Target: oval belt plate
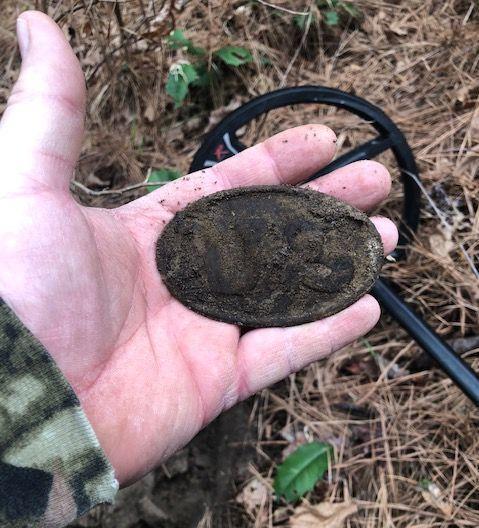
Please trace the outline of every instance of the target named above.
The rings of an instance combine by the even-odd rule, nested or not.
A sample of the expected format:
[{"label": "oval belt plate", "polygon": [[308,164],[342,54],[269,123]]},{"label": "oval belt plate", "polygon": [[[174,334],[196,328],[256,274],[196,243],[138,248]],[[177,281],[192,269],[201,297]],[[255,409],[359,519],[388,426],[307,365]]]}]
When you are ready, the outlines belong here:
[{"label": "oval belt plate", "polygon": [[176,214],[166,226],[158,240],[156,255],[158,269],[170,293],[186,306],[213,319],[250,327],[288,326],[313,321],[333,314],[352,304],[371,288],[378,276],[383,260],[383,247],[379,233],[366,215],[349,205],[330,196],[308,189],[286,186],[256,186],[233,189],[212,194],[192,203]]}]

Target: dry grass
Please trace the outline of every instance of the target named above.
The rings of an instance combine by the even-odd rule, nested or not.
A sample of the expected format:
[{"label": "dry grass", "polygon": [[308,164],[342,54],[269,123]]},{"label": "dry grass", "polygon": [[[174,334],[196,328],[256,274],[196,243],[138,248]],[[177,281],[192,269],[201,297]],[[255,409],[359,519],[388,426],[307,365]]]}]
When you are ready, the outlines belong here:
[{"label": "dry grass", "polygon": [[[62,0],[41,3],[61,22],[82,63],[89,88],[88,131],[76,179],[93,190],[121,188],[142,181],[150,168],[169,166],[186,171],[202,135],[214,121],[225,114],[224,106],[285,85],[312,84],[333,86],[362,95],[383,108],[403,130],[415,152],[427,194],[420,231],[405,262],[387,265],[386,274],[402,287],[407,299],[443,337],[451,339],[479,334],[479,188],[477,175],[479,162],[479,52],[477,44],[479,7],[474,1],[357,1],[362,19],[339,28],[312,25],[306,35],[293,25],[291,13],[256,2],[190,2],[166,15],[159,0],[133,0],[122,2]],[[314,438],[330,441],[336,448],[336,460],[329,476],[329,485],[320,487],[309,497],[309,501],[356,499],[360,512],[347,520],[348,527],[479,527],[479,457],[478,412],[444,376],[422,357],[420,350],[387,316],[368,337],[320,364],[313,365],[274,390],[264,392],[257,402],[259,464],[253,473],[269,485],[274,466],[281,460],[282,450],[295,439]],[[179,56],[162,45],[162,37],[173,26],[184,29],[194,42],[210,50],[232,43],[249,47],[255,55],[255,64],[227,74],[208,92],[190,100],[186,107],[175,111],[163,88],[168,68]],[[339,144],[344,150],[368,136],[367,126],[345,114],[321,108],[308,107],[271,112],[267,119],[250,124],[242,139],[249,143],[295,124],[318,121],[330,124],[339,134]],[[12,27],[17,12],[35,2],[3,0],[0,24],[1,74],[0,109],[18,72],[19,61]],[[286,524],[291,509],[268,498],[244,514],[245,525],[261,527]],[[142,194],[143,190],[98,197],[73,188],[80,201],[93,205],[114,206]],[[398,183],[383,210],[398,220],[401,191]],[[312,2],[274,2],[279,6],[299,11],[312,9]],[[467,353],[470,360],[479,368],[478,348]],[[418,484],[425,479],[438,486],[424,492]],[[396,175],[391,155],[382,157]]]}]

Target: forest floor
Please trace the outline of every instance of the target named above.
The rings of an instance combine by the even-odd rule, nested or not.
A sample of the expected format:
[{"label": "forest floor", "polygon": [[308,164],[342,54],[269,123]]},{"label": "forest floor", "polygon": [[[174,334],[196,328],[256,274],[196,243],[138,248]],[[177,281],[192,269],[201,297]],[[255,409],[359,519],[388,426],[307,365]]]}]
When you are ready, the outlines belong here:
[{"label": "forest floor", "polygon": [[[112,208],[146,193],[145,187],[125,188],[142,183],[151,171],[167,168],[186,173],[204,134],[226,114],[253,97],[284,86],[317,85],[336,87],[363,97],[382,108],[401,128],[415,154],[423,184],[423,204],[420,228],[403,261],[387,263],[383,274],[396,284],[412,307],[469,362],[479,369],[479,104],[479,4],[472,0],[358,0],[351,16],[348,2],[311,0],[285,1],[191,1],[2,0],[0,16],[0,113],[18,73],[20,63],[14,30],[15,17],[24,9],[34,7],[48,11],[62,26],[82,64],[88,87],[87,134],[71,191],[82,204]],[[338,528],[479,527],[479,412],[392,319],[384,315],[375,329],[340,352],[300,372],[221,417],[178,454],[139,483],[121,492],[116,506],[100,507],[73,525],[106,527],[277,526]],[[309,525],[298,514],[299,505],[276,500],[272,487],[275,468],[294,447],[312,440],[328,441],[335,451],[327,477],[308,494],[303,505],[337,504]],[[194,44],[207,50],[207,68],[215,68],[214,51],[228,44],[249,49],[254,60],[239,67],[221,67],[204,88],[192,88],[183,105],[176,109],[164,86],[171,66],[186,58],[184,50],[174,50],[165,41],[171,29],[181,29]],[[286,128],[304,123],[322,122],[337,131],[339,154],[372,136],[371,126],[348,113],[315,104],[273,111],[241,130],[241,140],[248,145]],[[377,158],[388,166],[395,180],[392,194],[379,211],[399,221],[402,209],[402,190],[393,156],[386,152]]]}]

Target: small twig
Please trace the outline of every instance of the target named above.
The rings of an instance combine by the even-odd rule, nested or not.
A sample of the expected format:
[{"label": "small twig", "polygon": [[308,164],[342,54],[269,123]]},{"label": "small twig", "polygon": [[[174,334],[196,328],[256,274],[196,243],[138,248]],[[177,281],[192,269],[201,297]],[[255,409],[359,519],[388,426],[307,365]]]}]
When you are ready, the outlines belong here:
[{"label": "small twig", "polygon": [[257,2],[268,7],[281,11],[291,14],[296,15],[305,16],[309,14],[308,10],[305,12],[301,12],[293,10],[280,6],[275,5],[268,2],[264,0],[257,0]]},{"label": "small twig", "polygon": [[[285,86],[287,78],[292,68],[298,57],[301,50],[305,44],[307,36],[309,32],[312,20],[312,16],[308,16],[302,37],[298,47],[297,48],[283,75],[282,79],[279,86],[281,88]],[[311,14],[311,3],[310,8],[307,14],[309,15]]]},{"label": "small twig", "polygon": [[79,189],[89,195],[94,196],[113,195],[118,194],[122,194],[134,190],[147,187],[157,187],[162,186],[171,182],[156,182],[152,183],[144,182],[136,184],[119,189],[108,189],[96,191],[89,188],[84,185],[78,181],[72,180],[71,184],[75,187]]},{"label": "small twig", "polygon": [[406,170],[401,171],[411,177],[429,202],[429,204],[436,214],[440,220],[443,227],[447,228],[451,227],[447,221],[444,214],[442,212],[438,207],[427,191],[419,178],[415,174],[411,172]]},{"label": "small twig", "polygon": [[[123,18],[122,16],[120,4],[117,2],[115,2],[114,9],[114,13],[117,20],[117,22],[119,29],[120,40],[120,44],[123,44],[124,40],[124,27]],[[126,47],[125,50],[127,57],[128,55],[128,47]]]},{"label": "small twig", "polygon": [[475,2],[473,1],[471,1],[469,8],[462,22],[462,25],[465,26],[474,9]]},{"label": "small twig", "polygon": [[459,246],[465,258],[472,270],[475,276],[479,279],[479,272],[474,263],[474,262],[467,252],[463,244],[459,242]]},{"label": "small twig", "polygon": [[[85,5],[77,5],[60,14],[59,14],[58,18],[53,19],[58,23],[62,22],[63,18],[74,14],[78,11],[87,9]],[[126,3],[131,0],[92,0],[88,8],[89,9],[94,6],[103,3]],[[56,10],[57,12],[57,7]]]}]

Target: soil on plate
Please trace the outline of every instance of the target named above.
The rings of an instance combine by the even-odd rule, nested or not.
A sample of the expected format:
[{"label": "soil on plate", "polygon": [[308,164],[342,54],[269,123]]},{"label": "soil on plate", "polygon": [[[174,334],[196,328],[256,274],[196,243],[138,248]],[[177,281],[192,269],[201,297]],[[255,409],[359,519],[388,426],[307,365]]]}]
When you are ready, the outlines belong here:
[{"label": "soil on plate", "polygon": [[383,260],[383,246],[376,228],[364,213],[332,197],[312,190],[287,186],[255,186],[219,192],[198,200],[176,214],[165,228],[157,243],[157,265],[164,281],[172,295],[193,310],[212,318],[249,327],[289,326],[319,319],[336,313],[352,304],[371,288],[379,273]]}]

